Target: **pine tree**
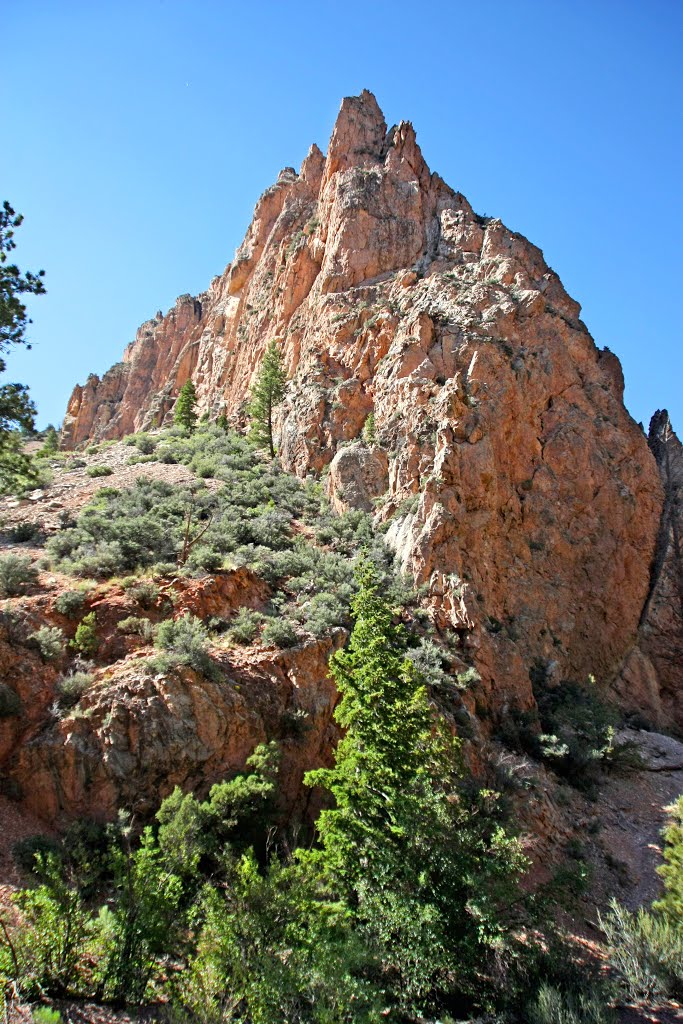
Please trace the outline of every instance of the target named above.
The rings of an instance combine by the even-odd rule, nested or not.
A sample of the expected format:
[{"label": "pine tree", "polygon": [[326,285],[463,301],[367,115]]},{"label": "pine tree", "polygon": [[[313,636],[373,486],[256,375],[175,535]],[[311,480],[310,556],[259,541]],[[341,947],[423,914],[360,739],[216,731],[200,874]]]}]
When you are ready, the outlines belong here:
[{"label": "pine tree", "polygon": [[[1,357],[15,345],[27,344],[26,329],[30,323],[25,304],[20,300],[23,294],[42,295],[45,291],[42,279],[45,271],[22,273],[16,265],[8,262],[8,254],[16,247],[14,232],[24,219],[5,201],[0,212],[0,374],[6,370],[6,361]],[[0,491],[6,491],[34,478],[30,458],[23,453],[21,431],[31,432],[34,427],[35,407],[24,384],[8,383],[0,386]]]},{"label": "pine tree", "polygon": [[480,991],[483,968],[505,942],[518,893],[517,881],[525,863],[519,845],[501,826],[494,793],[469,794],[463,783],[456,742],[434,712],[423,683],[406,654],[406,640],[402,627],[394,625],[391,607],[381,595],[379,578],[372,564],[363,563],[357,571],[358,592],[353,602],[355,624],[347,650],[334,653],[329,665],[342,698],[334,715],[345,732],[336,750],[335,767],[308,773],[306,783],[325,787],[334,797],[336,806],[321,813],[316,824],[321,847],[310,856],[330,888],[347,907],[368,948],[376,954],[401,1012],[418,1013],[438,1006],[440,993]]},{"label": "pine tree", "polygon": [[251,390],[251,397],[247,410],[252,421],[250,435],[258,445],[267,445],[271,458],[275,458],[275,449],[273,439],[273,411],[283,400],[287,382],[286,372],[277,342],[271,340],[266,351],[256,380]]},{"label": "pine tree", "polygon": [[41,450],[41,454],[51,454],[57,452],[59,447],[59,434],[55,427],[50,423],[45,430],[43,436],[43,445]]},{"label": "pine tree", "polygon": [[197,417],[196,408],[197,396],[195,387],[191,379],[188,379],[181,389],[176,402],[174,413],[174,424],[189,432],[193,431],[196,425]]}]

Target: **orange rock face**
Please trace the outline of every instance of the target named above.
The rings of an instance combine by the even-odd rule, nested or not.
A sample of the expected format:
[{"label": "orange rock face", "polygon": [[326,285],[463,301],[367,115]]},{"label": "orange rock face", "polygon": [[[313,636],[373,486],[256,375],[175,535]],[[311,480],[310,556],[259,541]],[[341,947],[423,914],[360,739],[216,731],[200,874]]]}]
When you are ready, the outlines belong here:
[{"label": "orange rock face", "polygon": [[[45,665],[26,637],[39,625],[57,625],[72,639],[78,622],[55,611],[55,598],[73,583],[67,577],[42,575],[36,594],[15,600],[0,622],[0,676],[10,684],[22,713],[0,715],[0,766],[3,792],[21,801],[22,808],[57,828],[78,817],[114,818],[119,807],[127,807],[144,818],[152,815],[176,785],[203,795],[217,782],[237,773],[258,744],[276,739],[283,755],[278,793],[283,817],[304,817],[317,797],[302,785],[303,773],[329,761],[338,733],[332,716],[337,694],[327,668],[330,655],[344,640],[343,629],[323,640],[310,640],[292,649],[217,647],[210,652],[220,671],[210,680],[185,667],[158,672],[146,667],[146,660],[158,652],[139,636],[121,633],[116,624],[141,609],[118,584],[105,584],[90,591],[82,611],[96,611],[99,646],[88,665],[91,681],[75,709],[58,708],[57,681],[73,663],[67,653]],[[168,616],[172,597],[176,615],[229,616],[239,607],[263,608],[271,593],[267,584],[248,569],[240,568],[200,579],[171,579],[144,613],[152,623]]]},{"label": "orange rock face", "polygon": [[[580,318],[580,307],[566,292],[539,249],[495,219],[477,216],[466,199],[428,170],[409,123],[388,129],[372,94],[344,99],[326,156],[313,146],[298,172],[287,168],[259,200],[251,226],[231,265],[198,297],[183,296],[169,313],[142,326],[120,365],[75,391],[64,423],[67,447],[159,424],[168,417],[179,389],[190,375],[197,388],[200,410],[242,421],[245,398],[268,341],[279,338],[291,381],[276,424],[283,465],[301,476],[331,464],[328,485],[334,504],[376,508],[406,569],[427,587],[434,618],[459,632],[481,675],[486,703],[494,714],[534,703],[528,672],[541,669],[549,680],[594,676],[618,687],[625,705],[643,706],[621,674],[626,659],[648,682],[665,723],[680,715],[680,663],[671,668],[638,636],[664,504],[664,487],[647,439],[622,405],[623,380],[617,357],[597,348]],[[375,443],[370,447],[360,439],[369,414],[374,415]],[[658,636],[671,631],[659,615]]]},{"label": "orange rock face", "polygon": [[683,651],[683,447],[673,430],[667,412],[663,410],[655,413],[650,424],[649,443],[659,468],[664,494],[664,501],[652,564],[649,589],[641,614],[637,643],[627,657],[617,688],[622,695],[628,694],[630,703],[657,725],[674,726],[683,734],[683,699],[682,695]]},{"label": "orange rock face", "polygon": [[240,664],[238,658],[224,659],[225,677],[219,682],[210,681],[186,668],[158,675],[148,673],[135,655],[98,674],[89,692],[80,699],[80,715],[51,722],[16,748],[10,778],[19,785],[24,807],[48,822],[60,824],[81,815],[112,819],[122,805],[147,818],[176,785],[204,796],[212,784],[236,774],[259,743],[276,738],[283,753],[279,796],[285,815],[302,814],[309,791],[301,792],[304,772],[325,762],[335,743],[337,732],[331,717],[337,694],[327,672],[327,662],[335,643],[329,640],[286,652],[263,653]]}]

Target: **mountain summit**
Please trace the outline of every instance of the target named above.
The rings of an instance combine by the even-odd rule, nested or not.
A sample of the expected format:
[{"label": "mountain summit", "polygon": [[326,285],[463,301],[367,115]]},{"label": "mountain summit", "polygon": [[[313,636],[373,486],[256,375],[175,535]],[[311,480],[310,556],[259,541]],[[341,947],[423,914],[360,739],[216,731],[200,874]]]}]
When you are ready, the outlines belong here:
[{"label": "mountain summit", "polygon": [[252,223],[231,264],[199,296],[182,295],[169,312],[143,324],[118,365],[73,390],[64,424],[63,442],[67,448],[168,423],[181,385],[193,379],[200,412],[242,423],[250,386],[269,341],[279,341],[290,379],[286,400],[278,411],[276,431],[282,465],[300,476],[327,471],[327,488],[337,508],[374,509],[406,571],[426,588],[433,621],[455,630],[481,674],[483,694],[492,713],[533,707],[532,680],[541,676],[549,683],[594,676],[615,688],[625,705],[659,724],[683,723],[680,684],[670,658],[682,630],[680,607],[662,617],[661,606],[679,569],[668,544],[664,562],[654,557],[677,522],[646,437],[623,406],[623,377],[617,357],[596,347],[571,299],[537,247],[496,219],[476,215],[468,201],[428,168],[409,122],[388,129],[374,95],[344,98],[325,157],[314,145],[297,171],[286,167],[257,203]]}]

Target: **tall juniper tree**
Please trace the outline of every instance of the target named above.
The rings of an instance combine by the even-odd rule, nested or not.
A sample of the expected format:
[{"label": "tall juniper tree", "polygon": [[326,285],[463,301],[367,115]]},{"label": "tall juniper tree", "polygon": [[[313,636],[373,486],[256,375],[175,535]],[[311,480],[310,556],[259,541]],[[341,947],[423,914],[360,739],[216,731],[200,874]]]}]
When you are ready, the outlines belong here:
[{"label": "tall juniper tree", "polygon": [[251,397],[247,409],[251,422],[250,436],[257,444],[267,446],[271,458],[275,458],[275,449],[273,437],[273,414],[275,409],[284,399],[287,381],[286,372],[279,347],[276,341],[271,341],[267,348],[256,379],[251,390]]}]

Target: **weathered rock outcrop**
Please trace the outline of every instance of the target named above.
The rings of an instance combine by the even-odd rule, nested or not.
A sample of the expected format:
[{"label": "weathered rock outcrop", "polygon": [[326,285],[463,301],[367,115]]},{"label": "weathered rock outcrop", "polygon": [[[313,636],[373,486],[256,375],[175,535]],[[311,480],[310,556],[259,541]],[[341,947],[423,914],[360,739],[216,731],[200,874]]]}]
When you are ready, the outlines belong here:
[{"label": "weathered rock outcrop", "polygon": [[[646,659],[662,725],[680,715],[680,665],[671,665],[660,640],[679,627],[666,621],[665,571],[652,598],[650,579],[666,490],[646,438],[622,405],[623,379],[617,357],[596,347],[580,317],[580,310],[536,247],[495,219],[477,216],[466,199],[429,171],[408,122],[388,130],[372,94],[344,99],[326,156],[313,146],[298,173],[288,167],[257,204],[252,224],[231,265],[197,299],[184,295],[169,314],[143,325],[119,366],[74,391],[65,422],[64,443],[69,447],[160,423],[169,413],[179,388],[190,375],[198,388],[200,410],[241,420],[251,380],[269,339],[279,338],[292,382],[277,421],[283,465],[301,475],[332,465],[329,481],[335,504],[376,505],[406,568],[428,587],[434,618],[456,630],[482,675],[482,701],[495,716],[512,704],[531,706],[530,670],[543,671],[550,680],[593,675],[608,683],[618,681],[626,705],[643,707],[621,673],[625,659]],[[368,414],[374,414],[376,444],[370,450],[359,441]],[[645,604],[648,626],[638,631]]]},{"label": "weathered rock outcrop", "polygon": [[216,683],[186,668],[151,676],[134,656],[96,677],[90,690],[80,699],[81,715],[48,723],[19,745],[12,769],[12,780],[19,786],[25,807],[50,823],[59,823],[80,816],[115,817],[118,808],[124,806],[147,818],[176,785],[204,796],[212,784],[240,771],[257,744],[276,738],[282,752],[279,798],[285,815],[302,815],[311,793],[301,791],[304,772],[327,761],[338,734],[331,718],[337,694],[326,668],[335,641],[328,640],[284,652],[266,652],[241,664],[236,657],[221,664],[226,675]]},{"label": "weathered rock outcrop", "polygon": [[[0,784],[4,793],[20,800],[24,809],[57,827],[80,816],[112,819],[122,805],[147,818],[175,786],[205,795],[213,783],[236,774],[259,743],[276,740],[283,755],[278,793],[282,812],[288,819],[306,814],[315,795],[301,785],[305,771],[328,762],[338,734],[332,717],[337,693],[327,667],[330,654],[346,638],[343,629],[321,640],[310,638],[292,649],[217,647],[211,651],[217,670],[210,679],[184,666],[155,671],[146,662],[156,651],[138,634],[122,633],[117,624],[140,608],[118,584],[105,584],[89,592],[85,609],[96,613],[99,645],[87,666],[90,679],[75,711],[60,704],[58,682],[71,662],[67,651],[45,665],[29,637],[38,626],[58,626],[70,640],[74,635],[78,621],[59,613],[57,599],[73,582],[57,574],[43,574],[34,594],[16,601],[0,620]],[[176,578],[160,586],[160,594],[144,613],[151,623],[160,622],[174,607],[177,615],[191,613],[207,621],[212,615],[229,617],[239,608],[264,609],[271,594],[269,585],[244,566],[198,579]],[[7,706],[8,694],[18,707]]]},{"label": "weathered rock outcrop", "polygon": [[642,610],[637,642],[627,659],[618,689],[630,695],[631,704],[638,707],[648,720],[656,724],[674,725],[683,734],[683,446],[673,430],[666,410],[656,411],[651,420],[648,441],[660,471],[664,495],[659,527],[651,569],[650,584]]}]

